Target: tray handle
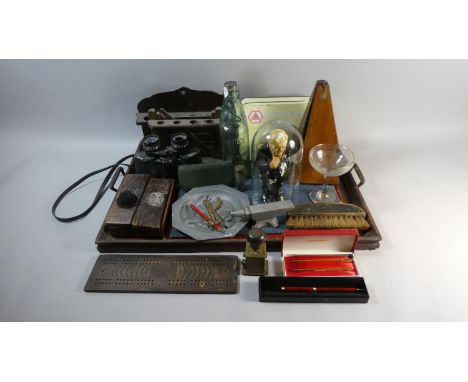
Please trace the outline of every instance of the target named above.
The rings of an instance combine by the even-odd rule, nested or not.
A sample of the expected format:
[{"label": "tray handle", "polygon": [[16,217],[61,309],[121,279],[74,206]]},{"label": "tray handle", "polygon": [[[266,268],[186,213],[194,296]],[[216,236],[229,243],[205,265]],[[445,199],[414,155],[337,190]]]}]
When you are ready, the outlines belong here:
[{"label": "tray handle", "polygon": [[358,188],[365,184],[365,178],[357,163],[355,163],[353,167],[353,168],[357,175],[359,179],[359,183],[357,185]]}]

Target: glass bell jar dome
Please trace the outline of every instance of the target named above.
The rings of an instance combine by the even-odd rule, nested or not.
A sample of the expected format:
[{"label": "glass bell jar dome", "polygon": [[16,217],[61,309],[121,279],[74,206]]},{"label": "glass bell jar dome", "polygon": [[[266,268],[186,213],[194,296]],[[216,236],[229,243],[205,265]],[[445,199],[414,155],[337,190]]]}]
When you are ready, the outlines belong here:
[{"label": "glass bell jar dome", "polygon": [[300,182],[300,176],[301,162],[303,155],[303,141],[302,136],[296,127],[289,122],[277,120],[274,120],[267,123],[258,129],[252,140],[251,153],[252,197],[252,204],[273,202],[283,200],[291,200],[293,194],[296,192]]}]

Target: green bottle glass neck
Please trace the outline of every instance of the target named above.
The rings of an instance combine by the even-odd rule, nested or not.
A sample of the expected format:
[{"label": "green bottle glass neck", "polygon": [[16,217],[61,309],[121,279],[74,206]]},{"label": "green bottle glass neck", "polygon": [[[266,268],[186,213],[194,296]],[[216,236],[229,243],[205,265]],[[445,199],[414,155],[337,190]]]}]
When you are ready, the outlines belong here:
[{"label": "green bottle glass neck", "polygon": [[225,97],[232,97],[239,98],[239,89],[238,85],[236,81],[226,81],[224,85],[224,91]]}]

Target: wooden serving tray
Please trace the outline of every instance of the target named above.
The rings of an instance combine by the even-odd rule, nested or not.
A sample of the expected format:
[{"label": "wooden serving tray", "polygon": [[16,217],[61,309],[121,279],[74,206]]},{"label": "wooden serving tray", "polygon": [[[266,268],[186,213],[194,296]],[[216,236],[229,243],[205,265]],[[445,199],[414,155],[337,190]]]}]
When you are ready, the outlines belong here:
[{"label": "wooden serving tray", "polygon": [[[103,223],[96,238],[97,250],[102,253],[185,253],[208,252],[241,252],[245,250],[245,237],[241,236],[230,238],[207,241],[197,241],[190,238],[170,238],[166,237],[161,239],[149,238],[117,238],[112,236],[105,228],[105,224]],[[357,250],[370,250],[378,248],[382,239],[380,233],[359,189],[365,182],[364,176],[356,164],[352,171],[340,177],[339,182],[338,189],[343,202],[354,204],[364,209],[367,215],[367,220],[371,228],[360,236],[357,245]],[[282,243],[282,234],[267,234],[267,247],[269,251],[280,251]],[[359,184],[357,184],[352,174],[354,171],[359,179]]]}]

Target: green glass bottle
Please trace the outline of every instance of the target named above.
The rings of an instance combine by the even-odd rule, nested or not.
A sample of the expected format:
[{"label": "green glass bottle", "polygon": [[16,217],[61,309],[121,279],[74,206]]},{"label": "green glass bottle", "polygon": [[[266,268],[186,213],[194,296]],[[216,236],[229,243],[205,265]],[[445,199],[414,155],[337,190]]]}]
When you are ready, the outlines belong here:
[{"label": "green glass bottle", "polygon": [[239,88],[236,81],[227,81],[224,85],[224,92],[225,98],[222,105],[221,112],[221,118],[220,125],[223,138],[223,155],[225,160],[232,160],[234,166],[239,165],[244,165],[247,173],[250,173],[249,156],[250,152],[248,131],[247,122],[242,104],[239,97]]}]

